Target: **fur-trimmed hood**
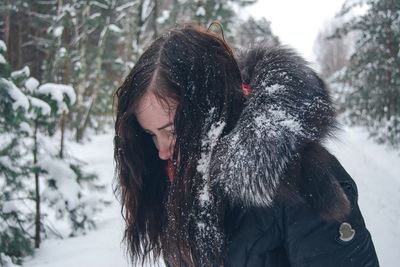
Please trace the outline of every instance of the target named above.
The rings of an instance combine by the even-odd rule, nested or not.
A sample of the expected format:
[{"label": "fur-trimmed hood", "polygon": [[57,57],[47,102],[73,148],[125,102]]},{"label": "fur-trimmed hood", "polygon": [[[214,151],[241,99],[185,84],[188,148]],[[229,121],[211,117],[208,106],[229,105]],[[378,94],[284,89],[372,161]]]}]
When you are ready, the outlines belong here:
[{"label": "fur-trimmed hood", "polygon": [[335,110],[325,84],[309,66],[305,61],[289,49],[280,47],[270,48],[258,47],[242,53],[239,57],[239,64],[244,82],[250,84],[251,92],[235,127],[230,133],[220,138],[214,151],[211,169],[212,180],[223,190],[231,201],[238,202],[251,206],[270,206],[276,194],[278,187],[288,171],[289,167],[308,143],[317,143],[329,135],[336,126]]}]

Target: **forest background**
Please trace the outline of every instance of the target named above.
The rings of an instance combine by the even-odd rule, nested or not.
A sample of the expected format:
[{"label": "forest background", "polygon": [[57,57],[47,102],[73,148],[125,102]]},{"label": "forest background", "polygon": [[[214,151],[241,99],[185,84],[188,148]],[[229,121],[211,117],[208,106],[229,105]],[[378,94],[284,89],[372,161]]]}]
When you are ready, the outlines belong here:
[{"label": "forest background", "polygon": [[[9,262],[20,264],[26,256],[33,254],[35,248],[39,248],[44,238],[64,238],[84,234],[96,226],[95,215],[111,203],[102,197],[105,187],[94,173],[87,170],[85,162],[69,152],[68,144],[89,142],[93,136],[113,130],[113,94],[149,43],[166,29],[180,22],[190,21],[207,26],[218,19],[223,27],[223,34],[230,44],[238,50],[260,42],[278,46],[281,40],[272,32],[270,23],[267,18],[256,19],[250,16],[245,18],[239,12],[243,7],[255,4],[255,0],[6,0],[0,2],[0,235],[0,265]],[[315,42],[315,53],[320,75],[327,81],[337,105],[340,118],[344,124],[361,126],[375,142],[395,150],[400,147],[400,2],[395,0],[347,0],[335,18],[326,23]],[[210,28],[222,35],[219,27]],[[363,12],[354,12],[362,8]]]}]

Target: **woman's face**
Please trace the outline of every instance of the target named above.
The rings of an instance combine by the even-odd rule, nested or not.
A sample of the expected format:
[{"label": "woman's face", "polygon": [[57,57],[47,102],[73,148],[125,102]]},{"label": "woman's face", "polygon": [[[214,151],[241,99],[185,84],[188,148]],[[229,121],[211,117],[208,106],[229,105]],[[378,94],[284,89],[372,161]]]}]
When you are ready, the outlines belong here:
[{"label": "woman's face", "polygon": [[145,94],[139,102],[135,111],[135,115],[139,123],[144,130],[151,135],[154,143],[159,153],[159,159],[166,160],[172,159],[173,150],[175,142],[175,132],[173,123],[176,109],[176,105],[173,100],[167,105],[162,105],[155,95],[150,92]]}]

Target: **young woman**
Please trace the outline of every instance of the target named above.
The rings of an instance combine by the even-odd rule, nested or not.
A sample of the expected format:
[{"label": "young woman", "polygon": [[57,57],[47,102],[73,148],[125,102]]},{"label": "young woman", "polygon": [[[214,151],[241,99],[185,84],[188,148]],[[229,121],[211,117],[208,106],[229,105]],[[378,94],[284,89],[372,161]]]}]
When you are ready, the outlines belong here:
[{"label": "young woman", "polygon": [[116,173],[124,218],[126,223],[125,238],[132,260],[162,257],[168,266],[249,266],[372,267],[379,266],[373,243],[357,204],[357,189],[354,182],[337,160],[320,144],[336,128],[335,111],[324,83],[302,59],[288,49],[259,47],[246,51],[236,57],[225,41],[206,29],[197,26],[185,25],[169,31],[153,42],[140,58],[116,94],[117,104],[115,147]]}]

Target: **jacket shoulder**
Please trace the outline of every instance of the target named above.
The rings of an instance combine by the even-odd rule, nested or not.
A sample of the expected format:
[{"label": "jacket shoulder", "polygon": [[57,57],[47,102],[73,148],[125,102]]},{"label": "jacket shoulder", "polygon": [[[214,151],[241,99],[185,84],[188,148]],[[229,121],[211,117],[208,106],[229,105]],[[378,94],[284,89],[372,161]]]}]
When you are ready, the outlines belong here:
[{"label": "jacket shoulder", "polygon": [[[315,267],[320,266],[331,267],[344,266],[348,267],[365,266],[377,267],[379,265],[374,246],[370,234],[365,225],[364,220],[357,203],[357,189],[353,180],[333,155],[326,151],[326,158],[322,159],[324,166],[329,169],[324,173],[333,176],[350,203],[350,211],[340,220],[323,218],[321,214],[306,201],[298,201],[293,198],[287,198],[287,194],[278,196],[271,207],[249,207],[237,206],[230,210],[227,217],[227,225],[228,236],[226,260],[226,266],[277,266],[306,266]],[[314,168],[319,162],[314,162]],[[316,171],[314,174],[322,172]]]},{"label": "jacket shoulder", "polygon": [[[320,144],[316,142],[310,142],[304,146],[302,150],[293,161],[284,179],[285,182],[281,183],[280,196],[289,199],[294,202],[303,202],[308,205],[322,216],[325,220],[341,220],[350,212],[351,204],[349,200],[354,200],[352,192],[357,193],[357,189],[353,180],[334,156]],[[352,191],[346,193],[342,186],[344,183],[351,184]]]},{"label": "jacket shoulder", "polygon": [[[358,205],[358,192],[355,182],[335,157],[320,145],[309,145],[302,154],[300,173],[301,177],[300,193],[304,198],[311,197],[307,194],[317,194],[320,199],[314,205],[312,201],[293,201],[295,198],[280,197],[281,212],[282,216],[281,222],[286,234],[284,243],[292,266],[301,266],[305,264],[312,267],[321,266],[379,266],[374,246],[369,232],[366,227],[363,217]],[[319,210],[321,203],[327,203],[327,211],[322,214]],[[338,207],[347,209],[341,212]],[[301,187],[312,187],[305,189]]]}]

